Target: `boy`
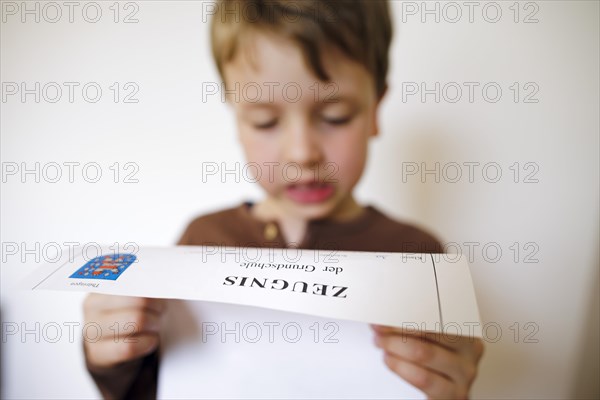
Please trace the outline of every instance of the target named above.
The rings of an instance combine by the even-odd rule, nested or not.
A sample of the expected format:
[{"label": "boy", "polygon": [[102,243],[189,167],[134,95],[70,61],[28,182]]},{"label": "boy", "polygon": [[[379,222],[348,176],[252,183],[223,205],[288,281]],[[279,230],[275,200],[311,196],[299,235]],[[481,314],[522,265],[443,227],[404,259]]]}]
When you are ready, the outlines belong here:
[{"label": "boy", "polygon": [[[276,247],[370,251],[441,252],[441,246],[433,237],[417,228],[391,220],[371,206],[363,207],[355,201],[352,192],[364,169],[369,139],[378,134],[377,111],[387,87],[388,51],[392,34],[388,5],[379,1],[325,2],[243,1],[225,0],[217,3],[212,23],[212,44],[215,61],[227,89],[227,99],[236,116],[240,140],[248,162],[257,167],[256,179],[266,193],[265,199],[255,204],[249,203],[198,218],[189,225],[178,244],[185,245],[212,245]],[[84,306],[86,322],[97,322],[110,333],[95,343],[85,342],[87,367],[105,397],[155,397],[158,364],[157,352],[160,316],[166,308],[162,300],[98,295],[89,295]],[[411,335],[394,328],[374,326],[375,345],[384,349],[384,361],[394,373],[422,390],[431,398],[467,398],[483,350],[481,341],[470,338],[443,339],[435,336]],[[136,323],[135,342],[114,341],[110,328],[116,321],[122,328],[127,321]],[[255,88],[253,95],[239,95],[242,88]],[[124,337],[132,332],[119,332]]]}]

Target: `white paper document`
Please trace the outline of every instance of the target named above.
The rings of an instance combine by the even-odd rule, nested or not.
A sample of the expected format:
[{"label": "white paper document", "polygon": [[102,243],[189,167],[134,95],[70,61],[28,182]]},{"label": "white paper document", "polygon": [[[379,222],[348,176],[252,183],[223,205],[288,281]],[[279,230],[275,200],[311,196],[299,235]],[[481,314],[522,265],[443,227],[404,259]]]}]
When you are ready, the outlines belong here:
[{"label": "white paper document", "polygon": [[66,291],[80,291],[119,295],[208,301],[253,306],[323,317],[439,332],[450,327],[452,331],[481,338],[480,320],[469,268],[464,256],[402,253],[357,252],[325,250],[218,247],[205,246],[174,246],[165,248],[146,247],[128,251],[111,248],[77,250],[69,253],[65,260],[42,267],[22,284],[32,290],[48,289]]},{"label": "white paper document", "polygon": [[158,387],[158,398],[171,399],[203,398],[208,399],[426,399],[424,394],[401,379],[387,368],[383,360],[383,352],[373,344],[373,333],[368,324],[291,313],[254,307],[208,302],[182,302],[170,303],[168,319],[169,333],[163,342]]},{"label": "white paper document", "polygon": [[178,299],[169,303],[166,325],[161,335],[161,359],[159,371],[158,398],[424,398],[423,393],[409,385],[386,367],[381,350],[375,347],[369,323],[400,327],[409,330],[424,330],[481,337],[481,324],[468,264],[463,256],[422,254],[196,246],[166,247],[80,249],[71,251],[64,259],[41,268],[22,283],[24,289],[43,290],[80,291],[133,296]]}]

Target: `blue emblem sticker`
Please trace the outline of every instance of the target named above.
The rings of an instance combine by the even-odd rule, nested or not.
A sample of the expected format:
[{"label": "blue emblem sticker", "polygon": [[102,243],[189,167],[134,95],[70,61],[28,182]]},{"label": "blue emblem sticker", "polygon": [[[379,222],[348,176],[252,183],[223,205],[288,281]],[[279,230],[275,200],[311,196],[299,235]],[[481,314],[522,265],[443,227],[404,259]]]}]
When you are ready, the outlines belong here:
[{"label": "blue emblem sticker", "polygon": [[132,254],[125,254],[120,254],[102,255],[90,260],[83,266],[73,273],[69,278],[88,279],[115,280],[136,260],[136,256]]}]

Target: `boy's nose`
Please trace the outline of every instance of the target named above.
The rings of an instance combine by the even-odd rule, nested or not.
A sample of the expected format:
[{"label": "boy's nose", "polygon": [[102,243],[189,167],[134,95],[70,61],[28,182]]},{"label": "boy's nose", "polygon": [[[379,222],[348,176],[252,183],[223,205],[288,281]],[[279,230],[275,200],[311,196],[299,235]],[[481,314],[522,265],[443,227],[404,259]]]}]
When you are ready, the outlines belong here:
[{"label": "boy's nose", "polygon": [[300,126],[289,130],[285,136],[285,157],[287,162],[296,163],[302,166],[312,166],[321,162],[323,156],[317,134],[311,130],[308,126]]}]

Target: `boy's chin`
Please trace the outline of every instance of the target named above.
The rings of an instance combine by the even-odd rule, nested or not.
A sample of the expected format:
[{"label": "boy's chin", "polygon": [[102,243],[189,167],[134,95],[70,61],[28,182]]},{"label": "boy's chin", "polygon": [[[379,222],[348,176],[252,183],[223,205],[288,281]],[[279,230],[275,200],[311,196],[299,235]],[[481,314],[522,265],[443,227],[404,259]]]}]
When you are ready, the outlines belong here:
[{"label": "boy's chin", "polygon": [[298,218],[309,220],[314,220],[325,219],[331,216],[336,208],[336,203],[333,198],[327,201],[315,203],[299,203],[288,199],[286,202],[288,203],[286,208]]}]

